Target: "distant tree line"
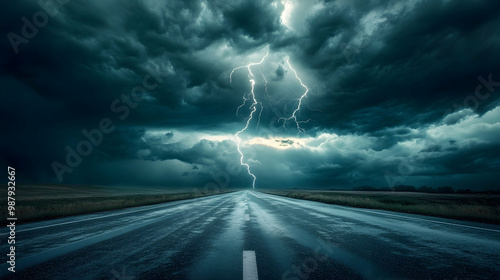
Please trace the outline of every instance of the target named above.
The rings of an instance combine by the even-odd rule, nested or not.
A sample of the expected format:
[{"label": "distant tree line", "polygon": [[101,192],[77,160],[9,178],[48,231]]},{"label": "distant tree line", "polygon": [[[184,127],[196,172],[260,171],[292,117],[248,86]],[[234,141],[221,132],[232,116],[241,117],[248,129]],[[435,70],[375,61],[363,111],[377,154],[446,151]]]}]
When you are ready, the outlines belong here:
[{"label": "distant tree line", "polygon": [[435,188],[426,186],[417,187],[409,185],[398,185],[391,188],[388,187],[384,188],[378,188],[371,186],[358,186],[353,188],[353,190],[360,191],[383,191],[406,192],[414,192],[431,193],[452,194],[456,193],[457,194],[500,194],[500,191],[495,190],[483,191],[475,191],[468,188],[466,189],[459,189],[455,191],[454,187],[448,186],[444,186]]}]

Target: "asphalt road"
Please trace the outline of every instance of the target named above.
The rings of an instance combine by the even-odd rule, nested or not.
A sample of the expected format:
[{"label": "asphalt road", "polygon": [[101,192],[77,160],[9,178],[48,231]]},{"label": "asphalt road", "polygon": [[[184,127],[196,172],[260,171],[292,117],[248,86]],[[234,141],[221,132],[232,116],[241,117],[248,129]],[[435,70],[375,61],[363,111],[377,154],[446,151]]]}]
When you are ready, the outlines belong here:
[{"label": "asphalt road", "polygon": [[232,193],[189,200],[21,225],[16,228],[16,273],[7,271],[6,255],[8,251],[6,230],[2,231],[1,251],[4,259],[0,274],[4,279],[115,279],[119,280],[146,279],[215,279],[219,280],[294,279],[500,279],[500,227],[498,226],[382,211],[351,208],[280,197],[252,191],[241,191]]}]

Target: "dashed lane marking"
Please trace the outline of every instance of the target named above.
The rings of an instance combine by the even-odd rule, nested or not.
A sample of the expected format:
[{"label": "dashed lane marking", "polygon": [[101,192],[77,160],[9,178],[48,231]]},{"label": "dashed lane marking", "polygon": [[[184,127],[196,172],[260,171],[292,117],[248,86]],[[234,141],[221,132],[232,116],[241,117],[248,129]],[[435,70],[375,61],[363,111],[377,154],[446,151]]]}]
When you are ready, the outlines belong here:
[{"label": "dashed lane marking", "polygon": [[243,280],[258,280],[258,273],[256,259],[255,251],[243,251]]}]

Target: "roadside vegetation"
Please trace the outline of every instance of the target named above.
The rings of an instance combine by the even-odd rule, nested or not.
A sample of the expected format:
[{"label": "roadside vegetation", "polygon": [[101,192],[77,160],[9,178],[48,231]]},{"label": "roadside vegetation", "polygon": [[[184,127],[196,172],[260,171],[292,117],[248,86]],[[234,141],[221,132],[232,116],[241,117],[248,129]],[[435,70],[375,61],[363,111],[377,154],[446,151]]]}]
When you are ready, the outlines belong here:
[{"label": "roadside vegetation", "polygon": [[500,224],[500,195],[494,194],[450,194],[406,192],[364,191],[316,191],[294,190],[260,190],[261,192],[298,199],[309,200],[338,205],[374,209],[379,209],[400,212],[472,221],[496,224]]},{"label": "roadside vegetation", "polygon": [[[121,191],[118,187],[113,191],[101,191],[92,186],[88,186],[89,191],[84,192],[86,186],[72,186],[49,188],[42,186],[38,189],[37,186],[30,186],[16,194],[16,216],[20,222],[25,222],[38,221],[82,214],[86,214],[132,207],[149,205],[188,199],[225,193],[233,191],[234,190],[200,191],[179,190],[171,191],[159,190],[151,191],[149,188],[142,192],[147,194],[137,193],[141,190],[130,191],[126,187]],[[7,205],[6,200],[0,203],[0,211],[5,218],[7,215]]]}]

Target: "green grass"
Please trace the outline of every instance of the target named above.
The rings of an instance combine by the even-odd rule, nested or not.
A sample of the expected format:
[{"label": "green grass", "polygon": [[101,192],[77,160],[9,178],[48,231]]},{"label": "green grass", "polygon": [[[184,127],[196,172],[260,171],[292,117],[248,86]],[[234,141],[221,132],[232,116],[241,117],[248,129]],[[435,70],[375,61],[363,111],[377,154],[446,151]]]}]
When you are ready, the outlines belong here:
[{"label": "green grass", "polygon": [[263,192],[292,198],[309,200],[332,204],[362,208],[377,209],[441,217],[455,219],[473,221],[496,224],[500,224],[500,195],[450,194],[403,193],[391,192],[380,192],[330,191],[314,191],[260,190]]},{"label": "green grass", "polygon": [[[141,190],[141,188],[134,189],[126,188],[121,189],[117,188],[112,191],[108,189],[89,186],[26,186],[28,187],[17,187],[24,190],[16,193],[16,216],[20,222],[25,222],[38,221],[83,214],[127,208],[131,207],[149,205],[194,198],[230,192],[230,190],[224,190],[208,192],[197,192],[185,190],[179,190],[169,191],[157,189],[153,190],[149,189]],[[7,215],[7,200],[0,202],[0,211],[5,218]]]},{"label": "green grass", "polygon": [[[158,189],[135,187],[137,188],[118,187],[114,188],[94,186],[77,186],[45,185],[43,186],[18,186],[16,194],[16,215],[19,221],[26,222],[44,220],[68,216],[120,209],[138,206],[149,205],[224,193],[235,190],[223,190],[216,192],[196,192],[183,189],[173,190]],[[386,192],[340,191],[312,191],[290,190],[258,190],[266,193],[339,205],[401,212],[496,224],[500,224],[500,195],[470,194],[438,194],[416,193]],[[0,212],[6,217],[7,199],[0,201]]]}]

